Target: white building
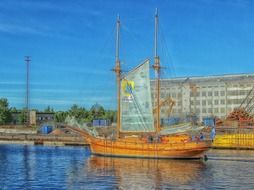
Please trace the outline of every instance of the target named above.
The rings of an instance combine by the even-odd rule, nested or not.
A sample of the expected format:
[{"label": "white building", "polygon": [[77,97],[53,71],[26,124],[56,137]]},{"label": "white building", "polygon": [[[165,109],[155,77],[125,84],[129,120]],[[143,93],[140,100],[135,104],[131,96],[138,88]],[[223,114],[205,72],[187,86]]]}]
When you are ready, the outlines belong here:
[{"label": "white building", "polygon": [[[208,76],[204,77],[192,77],[164,79],[161,80],[161,99],[163,100],[169,96],[173,98],[176,102],[175,106],[174,106],[172,111],[171,116],[183,116],[187,114],[192,114],[194,113],[201,119],[208,116],[218,116],[219,118],[223,118],[235,108],[240,106],[242,102],[253,87],[254,85],[254,74],[237,74],[233,75]],[[151,79],[151,87],[153,100],[155,100],[154,105],[156,104],[155,93],[155,81]],[[161,110],[161,117],[167,117],[166,107],[164,105]]]}]

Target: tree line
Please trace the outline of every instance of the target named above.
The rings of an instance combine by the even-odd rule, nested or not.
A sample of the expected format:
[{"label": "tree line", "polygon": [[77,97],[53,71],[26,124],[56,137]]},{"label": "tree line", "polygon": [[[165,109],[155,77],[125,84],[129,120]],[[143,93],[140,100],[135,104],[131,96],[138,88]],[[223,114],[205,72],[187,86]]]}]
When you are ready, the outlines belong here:
[{"label": "tree line", "polygon": [[[65,122],[65,120],[67,116],[74,117],[78,122],[83,123],[92,122],[92,120],[97,119],[105,119],[110,121],[111,122],[115,122],[116,120],[116,111],[112,110],[106,110],[100,105],[96,104],[89,109],[87,109],[83,107],[81,107],[76,104],[73,104],[70,109],[66,111],[56,111],[52,108],[49,106],[42,111],[41,111],[34,109],[33,110],[37,112],[51,113],[55,115],[54,116],[55,122],[59,122],[61,123]],[[20,124],[24,124],[26,120],[27,115],[27,111],[25,108],[21,109],[17,109],[14,107],[9,107],[8,99],[4,98],[0,98],[0,125],[2,125],[11,124],[13,120],[12,116],[14,113],[18,113],[18,119],[17,123]]]}]

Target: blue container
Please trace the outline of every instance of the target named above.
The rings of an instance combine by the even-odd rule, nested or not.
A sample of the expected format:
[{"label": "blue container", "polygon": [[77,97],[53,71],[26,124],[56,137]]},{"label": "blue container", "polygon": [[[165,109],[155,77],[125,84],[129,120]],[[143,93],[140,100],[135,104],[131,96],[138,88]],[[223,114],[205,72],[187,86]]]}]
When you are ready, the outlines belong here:
[{"label": "blue container", "polygon": [[95,126],[100,126],[100,120],[93,120],[92,125]]},{"label": "blue container", "polygon": [[100,120],[100,126],[107,126],[108,125],[108,121],[106,120]]},{"label": "blue container", "polygon": [[100,127],[108,126],[110,124],[109,120],[103,119],[96,119],[98,120],[93,120],[92,125],[95,126],[102,126]]},{"label": "blue container", "polygon": [[214,127],[215,125],[215,119],[212,117],[205,117],[204,119],[203,117],[203,122],[205,126],[207,126]]},{"label": "blue container", "polygon": [[179,123],[180,119],[181,118],[175,117],[168,117],[170,118],[161,119],[161,123],[164,125],[174,125],[178,123]]},{"label": "blue container", "polygon": [[44,134],[48,134],[52,132],[53,131],[53,127],[48,125],[45,125],[40,128],[40,133]]},{"label": "blue container", "polygon": [[198,117],[194,115],[189,115],[191,116],[186,116],[184,119],[185,122],[197,122],[198,121]]}]

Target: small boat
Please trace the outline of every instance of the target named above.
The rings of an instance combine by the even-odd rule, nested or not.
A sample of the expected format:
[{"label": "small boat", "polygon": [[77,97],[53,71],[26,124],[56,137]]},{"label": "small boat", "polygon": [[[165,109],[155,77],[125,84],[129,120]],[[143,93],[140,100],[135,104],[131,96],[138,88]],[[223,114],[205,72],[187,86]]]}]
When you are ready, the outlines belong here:
[{"label": "small boat", "polygon": [[[82,130],[73,128],[75,130],[79,132],[87,140],[90,145],[91,153],[97,155],[105,156],[128,157],[154,158],[187,159],[199,158],[203,157],[205,152],[211,147],[211,141],[207,140],[197,141],[192,139],[186,134],[179,133],[169,134],[160,133],[160,104],[157,104],[156,114],[153,114],[153,110],[150,83],[150,61],[146,60],[128,73],[123,75],[121,70],[121,66],[119,58],[119,38],[120,20],[118,16],[117,23],[116,50],[116,61],[114,71],[116,73],[117,85],[117,103],[118,107],[117,112],[117,125],[115,133],[111,138],[101,137],[96,136]],[[157,102],[160,102],[160,69],[161,69],[159,56],[157,54],[158,13],[156,10],[155,21],[155,62],[153,66],[156,73],[156,80]]]}]

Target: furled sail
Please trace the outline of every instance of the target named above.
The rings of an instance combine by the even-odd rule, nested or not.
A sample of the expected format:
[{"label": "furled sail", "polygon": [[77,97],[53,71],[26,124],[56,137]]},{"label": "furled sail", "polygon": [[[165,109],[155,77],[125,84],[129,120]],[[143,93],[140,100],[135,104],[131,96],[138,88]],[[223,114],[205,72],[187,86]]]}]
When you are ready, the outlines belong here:
[{"label": "furled sail", "polygon": [[167,135],[180,134],[184,133],[186,134],[195,133],[193,132],[197,133],[197,132],[202,130],[206,127],[202,126],[194,126],[190,123],[184,123],[180,124],[173,126],[167,128],[160,131],[159,134],[160,135]]},{"label": "furled sail", "polygon": [[131,71],[125,76],[123,78],[121,82],[121,126],[120,131],[125,132],[153,132],[155,131],[154,127],[154,123],[152,109],[151,91],[150,87],[149,66],[149,60],[147,60],[142,64],[138,66],[138,67]]}]

